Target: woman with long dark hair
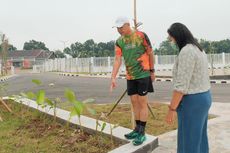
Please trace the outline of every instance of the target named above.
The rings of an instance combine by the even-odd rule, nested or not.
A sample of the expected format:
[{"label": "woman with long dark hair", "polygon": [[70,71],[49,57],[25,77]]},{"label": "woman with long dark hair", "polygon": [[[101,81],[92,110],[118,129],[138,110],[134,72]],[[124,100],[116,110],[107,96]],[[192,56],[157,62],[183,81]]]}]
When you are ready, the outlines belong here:
[{"label": "woman with long dark hair", "polygon": [[206,53],[202,49],[199,43],[195,39],[192,34],[186,26],[180,23],[173,23],[168,30],[169,39],[173,44],[177,45],[179,49],[179,53],[173,67],[173,94],[172,98],[166,118],[167,123],[171,124],[175,119],[176,112],[178,117],[178,132],[177,153],[208,153],[209,149],[207,131],[208,112],[212,102],[210,90],[210,85],[208,69],[208,62]]}]

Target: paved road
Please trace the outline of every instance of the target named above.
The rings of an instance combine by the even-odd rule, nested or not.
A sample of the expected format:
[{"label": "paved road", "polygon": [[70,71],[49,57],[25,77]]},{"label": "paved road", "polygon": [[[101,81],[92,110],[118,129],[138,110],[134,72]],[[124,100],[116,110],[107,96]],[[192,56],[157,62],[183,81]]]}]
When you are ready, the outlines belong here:
[{"label": "paved road", "polygon": [[[17,94],[23,91],[38,91],[38,89],[45,89],[48,97],[53,98],[57,97],[62,98],[64,97],[64,92],[65,88],[69,88],[73,89],[76,93],[78,99],[83,100],[89,98],[94,98],[97,103],[108,103],[115,102],[124,91],[126,87],[126,81],[123,79],[117,79],[118,86],[113,93],[109,94],[109,79],[105,78],[100,78],[78,77],[72,77],[60,76],[56,74],[50,73],[45,73],[43,74],[21,74],[15,77],[11,78],[8,82],[8,95]],[[170,100],[172,89],[172,82],[155,82],[154,85],[156,92],[153,94],[149,94],[150,102],[167,102]],[[230,102],[230,84],[212,84],[213,102]],[[39,87],[31,82],[32,79],[38,79],[42,81],[43,85]],[[126,102],[130,100],[126,95],[122,101],[122,102]],[[54,83],[54,86],[49,86],[50,83]]]}]

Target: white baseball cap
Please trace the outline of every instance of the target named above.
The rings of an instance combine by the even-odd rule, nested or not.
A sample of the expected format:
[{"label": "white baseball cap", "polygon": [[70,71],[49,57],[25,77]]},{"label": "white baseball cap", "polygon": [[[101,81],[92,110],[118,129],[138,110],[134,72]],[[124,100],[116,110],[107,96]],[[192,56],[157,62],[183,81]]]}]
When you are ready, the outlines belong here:
[{"label": "white baseball cap", "polygon": [[124,16],[121,16],[117,18],[115,22],[115,26],[114,24],[113,29],[115,27],[119,28],[123,26],[125,23],[129,23],[129,19],[128,18]]}]

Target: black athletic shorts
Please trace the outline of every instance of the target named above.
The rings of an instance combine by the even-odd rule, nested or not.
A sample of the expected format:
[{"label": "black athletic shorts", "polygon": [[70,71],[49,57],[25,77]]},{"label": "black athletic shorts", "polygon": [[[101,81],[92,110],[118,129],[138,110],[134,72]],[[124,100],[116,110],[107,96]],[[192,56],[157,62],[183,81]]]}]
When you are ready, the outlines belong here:
[{"label": "black athletic shorts", "polygon": [[141,96],[143,96],[147,95],[148,92],[154,92],[154,89],[152,83],[151,77],[145,77],[147,78],[143,78],[134,80],[127,80],[127,89],[128,95],[133,95],[137,94]]}]

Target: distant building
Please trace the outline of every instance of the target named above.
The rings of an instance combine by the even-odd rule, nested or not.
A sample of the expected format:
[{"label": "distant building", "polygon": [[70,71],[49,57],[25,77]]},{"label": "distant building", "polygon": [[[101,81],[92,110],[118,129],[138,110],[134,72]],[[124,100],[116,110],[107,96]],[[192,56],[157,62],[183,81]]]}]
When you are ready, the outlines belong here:
[{"label": "distant building", "polygon": [[46,60],[50,59],[54,59],[55,57],[55,56],[54,52],[50,51],[40,50],[41,49],[38,49],[34,50],[22,50],[12,51],[8,52],[7,57],[7,66],[11,66],[23,68],[32,68],[34,64],[41,64]]}]

